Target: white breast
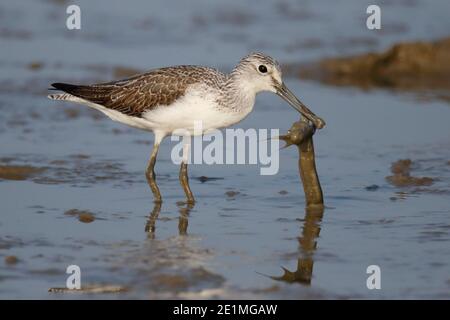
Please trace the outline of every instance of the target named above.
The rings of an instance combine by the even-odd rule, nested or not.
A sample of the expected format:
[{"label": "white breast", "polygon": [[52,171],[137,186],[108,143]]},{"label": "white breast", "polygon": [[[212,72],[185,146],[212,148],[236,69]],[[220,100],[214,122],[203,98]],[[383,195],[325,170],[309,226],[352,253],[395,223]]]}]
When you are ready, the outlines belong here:
[{"label": "white breast", "polygon": [[[217,103],[217,91],[196,87],[190,87],[184,96],[168,106],[161,106],[146,112],[142,116],[148,124],[151,129],[164,132],[167,134],[180,134],[176,131],[186,130],[192,135],[202,134],[209,131],[226,127],[234,124],[240,121],[244,118],[251,112],[253,105],[235,110],[229,108],[225,108]],[[202,129],[198,131],[200,124]]]}]

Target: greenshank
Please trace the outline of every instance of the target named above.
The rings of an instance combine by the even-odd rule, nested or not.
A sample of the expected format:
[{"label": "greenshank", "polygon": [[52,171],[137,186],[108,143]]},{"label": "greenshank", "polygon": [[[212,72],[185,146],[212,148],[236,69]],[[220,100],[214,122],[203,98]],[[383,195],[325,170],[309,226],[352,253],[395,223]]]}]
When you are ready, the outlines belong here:
[{"label": "greenshank", "polygon": [[[187,136],[200,134],[195,129],[196,123],[201,122],[202,134],[213,130],[228,127],[241,121],[253,110],[256,93],[267,91],[275,93],[284,99],[306,119],[318,129],[323,128],[326,123],[306,107],[286,86],[282,80],[281,68],[278,62],[269,56],[261,53],[251,53],[242,59],[228,75],[210,67],[186,65],[160,68],[122,80],[90,85],[76,85],[64,83],[52,83],[54,90],[59,90],[64,92],[47,96],[53,100],[63,100],[86,105],[102,112],[113,120],[154,133],[154,145],[146,171],[146,178],[154,196],[154,201],[158,203],[163,201],[156,181],[154,168],[159,147],[164,137],[182,132]],[[189,186],[187,169],[190,141],[183,144],[183,156],[179,176],[180,182],[184,190],[188,203],[194,203],[194,196]]]}]

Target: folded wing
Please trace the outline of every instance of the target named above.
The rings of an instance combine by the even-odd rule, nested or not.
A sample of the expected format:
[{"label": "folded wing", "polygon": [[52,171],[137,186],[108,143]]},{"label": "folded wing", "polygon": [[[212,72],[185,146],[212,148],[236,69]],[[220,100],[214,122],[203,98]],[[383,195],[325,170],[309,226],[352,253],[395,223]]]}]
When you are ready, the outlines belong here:
[{"label": "folded wing", "polygon": [[64,83],[53,83],[52,87],[88,101],[120,112],[129,116],[141,117],[144,112],[160,106],[168,106],[184,95],[188,86],[202,80],[199,76],[202,72],[201,67],[185,66],[179,66],[159,69],[140,75],[135,76],[128,79],[100,84],[88,85],[76,85]]}]

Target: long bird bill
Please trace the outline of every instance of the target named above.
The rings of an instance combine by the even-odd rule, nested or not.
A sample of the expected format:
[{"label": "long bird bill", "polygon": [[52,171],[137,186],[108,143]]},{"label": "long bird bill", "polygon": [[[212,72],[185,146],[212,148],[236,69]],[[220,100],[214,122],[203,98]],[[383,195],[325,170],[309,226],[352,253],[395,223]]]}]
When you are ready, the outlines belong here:
[{"label": "long bird bill", "polygon": [[302,103],[286,86],[283,82],[282,84],[276,87],[277,91],[276,93],[291,105],[295,109],[307,119],[310,121],[319,129],[323,128],[325,125],[325,121],[317,116]]}]

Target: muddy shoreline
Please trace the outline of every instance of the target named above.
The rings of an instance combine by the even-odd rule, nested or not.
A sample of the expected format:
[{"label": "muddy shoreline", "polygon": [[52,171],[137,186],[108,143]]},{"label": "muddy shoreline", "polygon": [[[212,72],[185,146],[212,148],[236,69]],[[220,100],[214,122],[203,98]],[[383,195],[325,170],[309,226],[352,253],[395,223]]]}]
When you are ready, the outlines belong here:
[{"label": "muddy shoreline", "polygon": [[424,91],[433,91],[437,97],[450,101],[450,38],[446,38],[431,42],[420,41],[416,42],[401,42],[382,52],[371,52],[359,55],[328,58],[298,65],[290,65],[285,68],[287,73],[304,79],[318,81],[327,85],[336,86],[352,86],[367,90],[373,88],[383,88],[395,90],[419,92]]},{"label": "muddy shoreline", "polygon": [[[359,0],[332,2],[285,0],[281,3],[230,1],[225,3],[175,0],[171,11],[165,1],[138,0],[131,5],[104,6],[95,1],[82,1],[82,30],[66,30],[66,1],[5,0],[0,3],[0,68],[0,247],[0,299],[343,299],[402,298],[449,299],[450,252],[450,157],[449,104],[441,100],[416,99],[424,92],[436,96],[450,92],[438,68],[428,61],[446,58],[449,1],[435,0],[432,6],[424,1],[383,1],[385,12],[382,31],[368,31],[365,27],[366,11]],[[257,50],[271,55],[287,68],[283,81],[313,112],[327,120],[327,126],[314,135],[315,162],[323,191],[325,211],[304,210],[307,203],[298,170],[299,158],[297,147],[279,150],[279,172],[273,176],[260,176],[261,165],[190,165],[190,186],[198,199],[194,207],[185,204],[178,177],[179,167],[172,162],[171,153],[176,143],[167,138],[161,146],[156,172],[162,194],[167,196],[163,204],[155,207],[144,173],[153,142],[153,134],[126,127],[85,106],[49,102],[47,88],[51,82],[95,83],[115,80],[158,67],[180,64],[210,65],[227,73],[243,55]],[[259,95],[253,112],[235,128],[277,130],[281,136],[299,115],[274,94]],[[375,264],[382,268],[382,291],[366,289],[367,266]],[[81,267],[81,290],[66,292],[69,265]],[[309,61],[315,61],[310,77],[299,67]],[[294,144],[298,136],[293,129],[289,138]],[[311,157],[302,164],[313,165]]]}]

